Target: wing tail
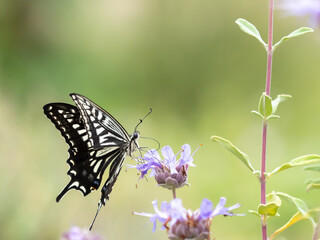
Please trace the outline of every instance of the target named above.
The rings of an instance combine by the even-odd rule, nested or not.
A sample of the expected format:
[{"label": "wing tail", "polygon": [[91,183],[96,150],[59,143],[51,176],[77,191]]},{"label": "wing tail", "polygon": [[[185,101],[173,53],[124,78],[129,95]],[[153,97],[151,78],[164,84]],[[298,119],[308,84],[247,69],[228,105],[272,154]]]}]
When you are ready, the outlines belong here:
[{"label": "wing tail", "polygon": [[94,224],[98,214],[103,204],[100,202],[98,204],[98,208],[94,218],[89,228],[89,230],[90,232]]},{"label": "wing tail", "polygon": [[60,193],[56,198],[56,202],[59,202],[64,195],[71,189],[71,186],[72,182],[70,181]]}]

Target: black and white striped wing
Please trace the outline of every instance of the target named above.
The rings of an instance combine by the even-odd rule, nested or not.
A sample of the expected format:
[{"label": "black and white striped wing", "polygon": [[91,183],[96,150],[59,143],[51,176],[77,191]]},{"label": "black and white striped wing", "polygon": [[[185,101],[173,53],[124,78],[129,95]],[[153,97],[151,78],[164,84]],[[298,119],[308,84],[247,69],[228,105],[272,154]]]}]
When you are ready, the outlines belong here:
[{"label": "black and white striped wing", "polygon": [[73,100],[76,104],[84,121],[84,124],[86,129],[93,148],[98,149],[108,147],[115,147],[126,148],[130,143],[130,137],[126,130],[122,126],[113,116],[93,102],[87,98],[81,95],[77,94],[70,94]]},{"label": "black and white striped wing", "polygon": [[92,144],[89,138],[79,111],[75,106],[63,103],[52,103],[46,105],[43,107],[45,115],[51,120],[64,138],[70,147],[68,151],[69,155],[67,162],[70,166],[68,173],[71,178],[71,180],[58,196],[56,200],[59,201],[69,190],[73,188],[82,192],[84,196],[88,195],[91,191],[99,188],[103,174],[106,168],[113,160],[117,156],[118,148],[112,148],[101,150],[95,150],[92,148]]},{"label": "black and white striped wing", "polygon": [[113,186],[114,185],[121,170],[126,156],[126,152],[119,149],[113,156],[112,161],[110,158],[110,161],[111,165],[109,171],[109,176],[101,190],[101,198],[99,202],[99,205],[105,205],[106,202],[109,198],[109,194],[111,193]]},{"label": "black and white striped wing", "polygon": [[101,191],[101,196],[100,200],[98,204],[98,208],[95,216],[89,228],[89,230],[91,230],[98,214],[101,208],[106,202],[109,198],[109,194],[111,193],[113,186],[116,181],[119,174],[122,168],[123,163],[126,155],[126,152],[119,149],[110,167],[109,174],[109,176],[103,187]]},{"label": "black and white striped wing", "polygon": [[[67,161],[70,166],[68,173],[72,179],[57,197],[58,202],[69,190],[73,188],[81,191],[85,197],[93,190],[98,189],[101,183],[104,171],[110,165],[108,178],[101,190],[101,195],[95,219],[100,209],[109,198],[109,196],[120,172],[127,153],[131,155],[131,150],[138,146],[135,140],[139,137],[137,133],[131,137],[118,121],[106,111],[84,96],[77,94],[70,94],[77,107],[63,103],[52,103],[44,106],[44,112],[47,116],[55,125],[70,146],[68,151],[70,156]],[[91,230],[94,220],[90,227]]]}]

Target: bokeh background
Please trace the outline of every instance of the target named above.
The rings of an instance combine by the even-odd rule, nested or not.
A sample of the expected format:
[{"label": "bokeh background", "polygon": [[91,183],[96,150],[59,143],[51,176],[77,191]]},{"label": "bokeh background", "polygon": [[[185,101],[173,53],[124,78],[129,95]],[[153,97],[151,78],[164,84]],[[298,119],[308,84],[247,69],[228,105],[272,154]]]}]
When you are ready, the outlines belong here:
[{"label": "bokeh background", "polygon": [[[227,198],[227,207],[239,202],[243,206],[236,212],[243,213],[258,206],[260,193],[258,181],[237,159],[209,139],[211,135],[219,135],[229,139],[250,156],[254,166],[259,169],[261,142],[261,121],[249,111],[257,108],[259,97],[264,90],[266,59],[265,51],[256,40],[240,31],[234,22],[239,17],[246,18],[258,27],[263,38],[266,39],[268,1],[166,0],[71,0],[67,1],[39,0],[0,0],[0,239],[57,239],[73,225],[87,228],[93,218],[100,195],[99,190],[84,198],[80,192],[70,191],[58,205],[54,199],[68,181],[67,146],[60,134],[42,112],[42,105],[51,102],[72,102],[68,94],[74,92],[85,95],[113,114],[130,133],[151,106],[154,111],[139,128],[143,136],[156,138],[163,146],[169,144],[177,152],[184,143],[189,143],[194,149],[203,144],[194,157],[196,167],[189,170],[189,182],[192,186],[178,190],[177,195],[182,198],[186,208],[197,209],[205,196],[217,204],[221,195]],[[272,96],[282,93],[291,94],[294,99],[281,105],[278,110],[281,119],[270,122],[268,141],[268,170],[301,155],[320,152],[320,101],[319,97],[320,81],[320,34],[316,28],[315,33],[293,39],[278,48],[274,56],[272,87]],[[163,201],[172,199],[170,191],[156,187],[153,179],[139,181],[136,189],[138,177],[134,168],[121,173],[106,207],[101,210],[93,231],[100,234],[106,239],[166,239],[165,231],[152,233],[152,227],[147,218],[131,215],[132,211],[153,212],[151,200]],[[268,191],[283,191],[306,201],[309,207],[319,206],[320,193],[316,191],[305,192],[304,180],[318,175],[296,168],[277,175],[268,182]],[[248,213],[245,217],[215,218],[211,229],[216,239],[260,239],[260,220]],[[275,12],[275,41],[299,27],[308,24],[307,19],[285,18],[281,12]],[[312,237],[312,228],[308,222],[301,222],[284,232],[278,239],[307,239]],[[269,234],[281,226],[295,213],[295,209],[288,204],[280,209],[281,217],[272,219],[269,223]],[[154,142],[142,141],[145,146],[154,146]],[[133,163],[128,157],[126,164]]]}]

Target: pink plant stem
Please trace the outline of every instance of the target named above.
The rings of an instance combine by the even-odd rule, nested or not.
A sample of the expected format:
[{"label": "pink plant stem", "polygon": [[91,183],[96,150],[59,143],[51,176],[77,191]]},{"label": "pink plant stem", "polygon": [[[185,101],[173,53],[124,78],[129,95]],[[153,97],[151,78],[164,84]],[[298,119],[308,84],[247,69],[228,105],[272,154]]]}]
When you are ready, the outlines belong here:
[{"label": "pink plant stem", "polygon": [[[266,165],[266,149],[267,131],[267,123],[265,120],[263,124],[262,149],[261,170],[260,184],[261,188],[261,204],[265,204],[266,202],[266,187],[265,174],[264,176]],[[267,231],[266,218],[265,220],[263,215],[262,214],[261,224],[262,234],[262,238],[263,240],[267,240]]]},{"label": "pink plant stem", "polygon": [[318,240],[319,239],[320,229],[320,216],[318,216],[318,219],[316,227],[315,227],[313,235],[312,240]]},{"label": "pink plant stem", "polygon": [[267,95],[270,95],[271,85],[272,64],[273,48],[272,50],[273,42],[273,20],[274,4],[274,0],[269,0],[269,14],[268,33],[268,42],[267,61],[267,70],[266,83],[266,87],[265,91]]},{"label": "pink plant stem", "polygon": [[315,228],[314,233],[312,240],[318,240],[319,238],[320,224],[320,216],[318,216],[318,219],[317,224]]},{"label": "pink plant stem", "polygon": [[[265,91],[268,96],[270,96],[271,86],[272,64],[273,48],[272,50],[273,42],[273,22],[274,4],[274,0],[269,0],[269,14],[268,31],[268,35],[267,58],[267,65],[266,82],[266,86]],[[267,129],[268,125],[266,119],[263,123],[262,143],[262,147],[261,170],[260,182],[261,186],[261,204],[266,204],[266,182],[265,178],[266,164],[266,156],[267,134]],[[267,240],[267,224],[266,219],[262,216],[261,224],[262,232],[262,238],[263,240]]]}]

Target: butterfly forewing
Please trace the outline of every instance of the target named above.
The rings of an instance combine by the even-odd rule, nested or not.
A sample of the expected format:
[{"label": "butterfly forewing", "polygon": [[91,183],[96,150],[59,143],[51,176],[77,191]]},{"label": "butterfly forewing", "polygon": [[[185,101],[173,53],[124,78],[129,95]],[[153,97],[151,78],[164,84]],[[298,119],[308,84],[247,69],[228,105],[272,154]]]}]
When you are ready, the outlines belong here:
[{"label": "butterfly forewing", "polygon": [[77,94],[70,94],[80,111],[82,117],[85,123],[85,127],[88,133],[90,140],[92,144],[93,148],[97,149],[107,147],[112,147],[116,146],[121,147],[121,145],[128,145],[130,141],[130,136],[117,120],[110,114],[87,98],[81,95]]},{"label": "butterfly forewing", "polygon": [[79,110],[74,106],[63,103],[52,103],[44,106],[44,112],[47,116],[61,133],[70,147],[68,151],[69,155],[67,162],[70,166],[68,173],[71,178],[71,180],[58,196],[57,201],[61,199],[66,192],[73,188],[81,191],[85,196],[93,190],[98,188],[101,182],[102,175],[105,169],[108,165],[105,164],[106,160],[111,154],[107,151],[101,152],[93,149],[83,122],[81,119]]},{"label": "butterfly forewing", "polygon": [[69,145],[71,149],[77,151],[80,146],[81,150],[85,145],[89,148],[90,141],[85,141],[88,137],[86,130],[84,127],[83,123],[80,119],[80,114],[78,110],[75,106],[69,104],[63,103],[52,103],[44,106],[43,108],[46,115],[54,124],[61,133],[64,138]]}]

